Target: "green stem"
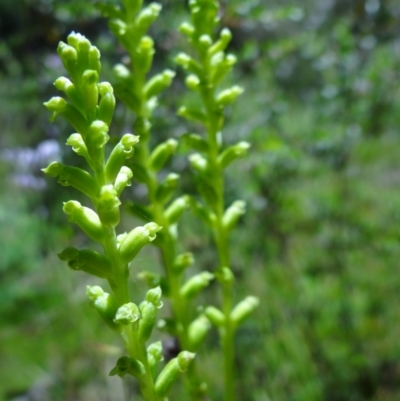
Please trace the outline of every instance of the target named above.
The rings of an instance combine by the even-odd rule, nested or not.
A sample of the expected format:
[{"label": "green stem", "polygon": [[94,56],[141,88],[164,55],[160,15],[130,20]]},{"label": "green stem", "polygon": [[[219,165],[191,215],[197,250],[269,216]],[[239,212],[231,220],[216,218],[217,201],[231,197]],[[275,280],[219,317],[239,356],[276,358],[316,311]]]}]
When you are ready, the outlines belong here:
[{"label": "green stem", "polygon": [[[211,183],[217,196],[217,200],[214,209],[216,220],[214,230],[214,239],[216,244],[219,260],[220,268],[226,267],[230,268],[230,260],[228,234],[223,225],[223,217],[225,209],[224,194],[224,176],[223,171],[218,162],[219,147],[217,139],[218,132],[220,128],[222,116],[215,112],[215,100],[214,88],[206,84],[201,91],[201,95],[206,111],[208,123],[207,124],[207,138],[209,146],[208,160],[210,164],[210,169],[213,173]],[[223,312],[225,316],[225,324],[220,333],[223,351],[224,379],[224,386],[225,390],[224,401],[232,401],[235,399],[234,384],[234,328],[230,319],[230,315],[232,308],[233,289],[232,282],[222,282]],[[208,60],[202,60],[204,71],[208,70]]]}]

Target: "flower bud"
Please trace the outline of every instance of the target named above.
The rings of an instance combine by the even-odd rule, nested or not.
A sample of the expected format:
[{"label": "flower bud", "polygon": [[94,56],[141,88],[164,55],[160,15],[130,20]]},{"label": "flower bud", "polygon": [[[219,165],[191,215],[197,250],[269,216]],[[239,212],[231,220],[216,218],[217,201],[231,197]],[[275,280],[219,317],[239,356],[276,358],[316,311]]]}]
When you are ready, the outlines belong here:
[{"label": "flower bud", "polygon": [[201,155],[197,153],[193,154],[189,156],[189,161],[193,169],[202,174],[206,173],[208,169],[208,164],[206,158]]},{"label": "flower bud", "polygon": [[76,87],[68,78],[64,77],[59,77],[54,83],[55,87],[59,90],[64,92],[73,105],[78,109],[82,109],[84,108],[84,104],[83,99],[81,94]]},{"label": "flower bud", "polygon": [[170,225],[177,223],[177,222],[185,210],[189,208],[190,204],[190,198],[186,195],[183,196],[178,198],[173,201],[171,205],[167,206],[169,207],[165,210],[165,216],[168,221]]},{"label": "flower bud", "polygon": [[232,271],[230,268],[226,267],[221,267],[216,271],[215,275],[216,279],[220,282],[220,284],[224,286],[228,286],[232,285],[234,280],[234,276]]},{"label": "flower bud", "polygon": [[203,153],[207,153],[209,150],[209,146],[207,141],[203,139],[200,135],[196,134],[188,133],[186,133],[181,137],[186,145],[187,146],[194,150],[196,150]]},{"label": "flower bud", "polygon": [[218,94],[216,99],[217,106],[223,108],[229,105],[235,101],[238,97],[240,95],[243,93],[243,88],[237,85],[235,85],[228,89],[223,90],[223,91]]},{"label": "flower bud", "polygon": [[211,56],[217,53],[225,50],[232,38],[232,34],[230,30],[227,28],[223,28],[220,34],[220,39],[211,46],[208,51],[208,55]]},{"label": "flower bud", "polygon": [[175,57],[174,61],[183,68],[191,72],[197,76],[199,76],[199,77],[203,75],[203,69],[201,65],[195,60],[188,55],[184,53],[180,53]]},{"label": "flower bud", "polygon": [[88,250],[79,250],[75,248],[68,247],[57,256],[61,259],[59,260],[67,261],[69,267],[73,270],[79,270],[100,278],[108,278],[111,273],[111,266],[107,258],[99,253],[94,251]]},{"label": "flower bud", "polygon": [[181,106],[178,110],[177,114],[180,116],[185,118],[190,121],[197,121],[202,123],[205,124],[207,123],[207,118],[203,111],[197,109],[189,108],[185,107],[187,106]]},{"label": "flower bud", "polygon": [[104,148],[109,139],[108,130],[109,128],[106,123],[100,120],[94,120],[89,127],[88,132],[86,139],[85,139],[89,154],[94,164],[102,167],[104,160]]},{"label": "flower bud", "polygon": [[212,39],[209,35],[205,34],[204,34],[202,35],[201,35],[198,42],[201,50],[208,50],[212,44]]},{"label": "flower bud", "polygon": [[69,201],[64,203],[63,210],[69,217],[69,221],[76,224],[92,239],[97,242],[102,242],[103,238],[103,227],[98,215],[92,210],[86,207],[82,206],[79,202],[75,201]]},{"label": "flower bud", "polygon": [[258,298],[253,296],[249,296],[237,304],[230,314],[230,318],[233,324],[238,325],[242,323],[255,309],[259,304],[260,302]]},{"label": "flower bud", "polygon": [[223,52],[217,52],[211,59],[212,70],[211,75],[211,81],[214,87],[226,76],[226,74],[230,72],[234,64],[236,63],[237,59],[234,55],[230,54],[224,56]]},{"label": "flower bud", "polygon": [[96,109],[98,101],[98,78],[99,80],[98,73],[94,70],[85,70],[82,77],[82,92],[84,97],[85,103],[85,109],[87,113],[90,112],[94,118],[94,113]]},{"label": "flower bud", "polygon": [[186,22],[183,22],[179,27],[178,29],[179,31],[180,32],[189,38],[191,38],[195,31],[193,26],[190,24]]},{"label": "flower bud", "polygon": [[110,371],[109,376],[113,376],[117,375],[122,378],[127,374],[129,374],[137,378],[140,378],[146,375],[146,370],[143,364],[138,360],[125,356],[118,359],[116,366]]},{"label": "flower bud", "polygon": [[144,8],[138,15],[135,21],[135,27],[138,32],[134,31],[138,36],[142,36],[146,33],[150,26],[157,18],[162,8],[161,4],[155,3],[151,3],[148,7]]},{"label": "flower bud", "polygon": [[96,196],[98,192],[98,188],[97,184],[95,180],[90,174],[83,170],[79,168],[71,166],[66,166],[59,162],[53,162],[46,168],[42,169],[43,172],[48,175],[57,178],[59,183],[64,186],[71,186],[77,189],[92,199]]},{"label": "flower bud", "polygon": [[144,87],[144,91],[146,99],[149,99],[157,95],[164,90],[170,86],[175,75],[174,71],[167,69],[161,73],[156,75],[149,80]]},{"label": "flower bud", "polygon": [[115,190],[116,190],[117,196],[120,196],[124,188],[131,185],[131,180],[133,176],[131,169],[125,166],[122,166],[120,171],[116,178],[114,186]]},{"label": "flower bud", "polygon": [[236,85],[228,89],[222,91],[217,95],[216,99],[216,103],[218,107],[224,108],[226,107],[235,101],[240,94],[244,91],[242,87]]},{"label": "flower bud", "polygon": [[115,107],[115,103],[116,103],[114,95],[112,86],[107,82],[103,82],[98,84],[98,88],[101,98],[97,111],[97,118],[105,123],[110,126],[112,119]]},{"label": "flower bud", "polygon": [[126,23],[119,18],[114,18],[109,21],[109,25],[111,32],[122,42],[120,43],[126,44],[128,43],[124,37],[126,34],[128,27]]},{"label": "flower bud", "polygon": [[114,68],[114,73],[117,79],[123,82],[125,82],[131,79],[133,77],[132,76],[129,70],[125,65],[121,64],[117,64]]},{"label": "flower bud", "polygon": [[163,354],[163,349],[161,341],[158,341],[148,346],[147,351],[147,357],[149,364],[150,369],[153,373],[153,375],[155,375],[157,364],[163,360],[164,359]]},{"label": "flower bud", "polygon": [[186,77],[185,82],[186,85],[189,89],[194,90],[194,91],[199,89],[199,86],[201,82],[199,78],[195,75],[193,74],[191,74]]},{"label": "flower bud", "polygon": [[215,276],[211,273],[206,271],[196,275],[192,277],[181,287],[180,291],[180,295],[185,298],[188,299],[192,298],[198,294],[202,289],[208,286],[210,282]]},{"label": "flower bud", "polygon": [[248,142],[242,141],[235,145],[231,146],[226,149],[220,154],[218,158],[218,162],[222,168],[225,168],[234,161],[239,158],[244,157],[247,153],[248,149],[250,148],[250,144]]},{"label": "flower bud", "polygon": [[134,145],[139,142],[139,137],[131,134],[125,134],[121,139],[119,143],[115,146],[108,159],[105,168],[106,178],[109,183],[113,183],[115,180],[125,162],[125,160],[133,155],[134,151]]},{"label": "flower bud", "polygon": [[187,268],[194,264],[194,257],[192,253],[188,252],[176,256],[173,267],[175,272],[180,273],[184,271]]},{"label": "flower bud", "polygon": [[89,156],[87,148],[85,143],[82,137],[79,133],[73,133],[75,134],[71,134],[67,140],[66,145],[67,145],[71,146],[73,151],[79,155],[85,157],[88,161],[89,157]]},{"label": "flower bud", "polygon": [[150,69],[152,63],[154,52],[154,41],[149,36],[145,36],[141,38],[138,48],[139,55],[137,65],[137,69],[143,74],[147,73]]},{"label": "flower bud", "polygon": [[161,300],[162,295],[162,291],[160,286],[155,287],[147,291],[145,299],[149,302],[153,304],[157,309],[159,309],[163,306],[163,302]]},{"label": "flower bud", "polygon": [[203,315],[201,315],[190,324],[188,328],[188,337],[190,345],[190,349],[196,349],[204,340],[207,334],[211,327],[210,321]]},{"label": "flower bud", "polygon": [[101,188],[99,196],[97,200],[97,209],[101,222],[105,225],[110,225],[114,227],[119,224],[120,216],[119,207],[121,203],[118,197],[117,192],[112,184],[108,184],[110,185],[105,185]]},{"label": "flower bud", "polygon": [[57,51],[58,54],[62,62],[65,69],[70,75],[74,80],[77,76],[77,63],[78,55],[77,50],[73,47],[61,41],[58,46]]},{"label": "flower bud", "polygon": [[209,307],[206,307],[203,313],[215,327],[222,327],[225,323],[225,317],[223,313],[218,309],[212,306],[207,306]]},{"label": "flower bud", "polygon": [[154,170],[154,171],[158,171],[162,169],[167,161],[176,150],[178,143],[176,140],[171,138],[157,146],[152,152],[150,156],[150,160],[149,164],[150,168]]},{"label": "flower bud", "polygon": [[49,101],[44,103],[44,106],[50,111],[56,115],[63,112],[66,109],[67,103],[64,98],[58,97],[52,97]]},{"label": "flower bud", "polygon": [[89,69],[93,70],[100,74],[101,65],[100,60],[101,54],[100,56],[100,51],[95,46],[91,46],[89,50],[88,57],[88,65]]},{"label": "flower bud", "polygon": [[109,327],[116,331],[120,331],[120,326],[114,322],[114,317],[116,313],[117,309],[117,304],[113,296],[103,291],[101,287],[97,286],[87,286],[86,293],[91,303],[92,304]]},{"label": "flower bud", "polygon": [[223,216],[223,224],[224,228],[228,231],[232,230],[237,223],[240,217],[245,213],[245,209],[246,203],[243,201],[238,200],[238,201],[233,202],[233,203],[225,212]]},{"label": "flower bud", "polygon": [[174,358],[167,364],[159,375],[156,380],[155,386],[156,394],[160,397],[165,397],[169,391],[172,385],[180,372],[184,372],[188,369],[189,365],[196,355],[187,351],[183,351],[178,354],[178,357]]},{"label": "flower bud", "polygon": [[118,308],[118,309],[115,315],[114,322],[118,324],[127,325],[135,322],[139,320],[141,316],[140,313],[139,309],[137,305],[131,302],[128,302],[130,303],[125,304]]},{"label": "flower bud", "polygon": [[140,226],[135,228],[127,234],[125,238],[121,242],[119,249],[119,253],[124,264],[131,262],[144,245],[148,244],[156,238],[156,233],[161,230],[161,227],[154,223],[149,223],[144,226]]},{"label": "flower bud", "polygon": [[165,203],[169,201],[177,187],[180,176],[178,174],[174,173],[169,173],[171,174],[168,174],[164,181],[161,183],[157,189],[155,196],[157,201],[161,203]]},{"label": "flower bud", "polygon": [[151,334],[156,322],[157,312],[157,307],[152,304],[152,303],[147,301],[143,301],[140,305],[140,310],[142,318],[139,322],[139,337],[144,343],[150,338]]},{"label": "flower bud", "polygon": [[85,136],[87,129],[88,124],[85,118],[76,107],[72,105],[67,103],[64,98],[58,97],[52,97],[49,101],[44,103],[44,105],[47,109],[53,113],[49,121],[54,121],[58,114],[62,114],[67,121],[74,127],[76,131],[80,132],[84,136]]}]

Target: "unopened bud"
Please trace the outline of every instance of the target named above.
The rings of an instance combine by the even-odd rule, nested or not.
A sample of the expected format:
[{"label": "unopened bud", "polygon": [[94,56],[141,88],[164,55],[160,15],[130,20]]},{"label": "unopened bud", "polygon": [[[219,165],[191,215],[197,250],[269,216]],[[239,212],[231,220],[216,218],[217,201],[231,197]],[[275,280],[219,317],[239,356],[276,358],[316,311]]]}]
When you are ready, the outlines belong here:
[{"label": "unopened bud", "polygon": [[148,346],[147,351],[147,356],[149,364],[151,371],[155,373],[157,365],[160,362],[164,359],[163,354],[163,349],[161,341],[158,341]]},{"label": "unopened bud", "polygon": [[114,322],[114,317],[117,310],[117,305],[115,300],[113,296],[105,292],[98,286],[87,286],[86,293],[91,303],[92,304],[109,327],[116,331],[120,331],[120,326]]},{"label": "unopened bud", "polygon": [[218,309],[212,306],[207,306],[209,307],[206,307],[203,313],[215,327],[222,327],[225,323],[225,317],[223,313]]},{"label": "unopened bud", "polygon": [[91,123],[88,132],[88,136],[86,142],[90,152],[94,150],[102,149],[108,141],[109,139],[108,131],[109,129],[108,125],[104,122],[100,120],[96,120]]},{"label": "unopened bud", "polygon": [[120,171],[117,176],[114,185],[114,187],[117,193],[117,196],[120,196],[124,188],[131,185],[131,180],[133,176],[131,169],[125,166],[122,166]]},{"label": "unopened bud", "polygon": [[78,270],[83,271],[94,276],[102,278],[108,278],[111,273],[111,267],[109,262],[107,258],[99,253],[94,251],[88,250],[79,250],[75,248],[68,247],[57,256],[61,259],[59,260],[67,261],[69,267],[73,270]]},{"label": "unopened bud", "polygon": [[186,351],[181,351],[177,357],[173,359],[167,364],[159,375],[156,380],[155,387],[156,392],[159,397],[165,397],[169,391],[172,385],[177,378],[178,374],[187,370],[191,362],[194,358],[196,354]]},{"label": "unopened bud", "polygon": [[156,233],[162,228],[154,223],[149,223],[144,226],[140,226],[135,228],[125,236],[125,237],[121,242],[119,249],[119,253],[124,264],[131,262],[144,245],[148,244],[156,238]]},{"label": "unopened bud", "polygon": [[134,145],[139,142],[139,137],[131,134],[125,134],[121,139],[119,143],[115,146],[108,159],[105,168],[106,178],[109,183],[113,183],[115,180],[126,160],[132,156],[134,152]]},{"label": "unopened bud", "polygon": [[202,289],[208,286],[210,282],[215,276],[211,273],[206,271],[198,274],[189,279],[180,289],[180,295],[185,298],[188,299],[192,298],[198,294]]},{"label": "unopened bud", "polygon": [[93,199],[97,195],[98,191],[98,187],[96,182],[94,178],[87,172],[77,167],[71,166],[67,166],[59,162],[52,162],[48,167],[41,170],[46,174],[53,177],[56,177],[59,183],[64,186],[71,186],[77,189],[89,197]]},{"label": "unopened bud", "polygon": [[219,163],[222,168],[226,168],[229,165],[234,161],[245,156],[250,146],[249,142],[241,141],[235,145],[231,146],[226,149],[219,155],[218,160]]},{"label": "unopened bud", "polygon": [[217,95],[216,99],[216,103],[219,107],[223,108],[227,106],[235,101],[239,95],[243,93],[243,88],[235,85],[231,88],[224,90]]},{"label": "unopened bud", "polygon": [[200,173],[204,173],[207,172],[208,166],[208,164],[206,158],[201,155],[197,153],[196,153],[189,156],[189,161],[193,169],[194,169]]},{"label": "unopened bud", "polygon": [[174,200],[170,206],[165,210],[165,216],[168,221],[170,225],[177,223],[177,222],[185,210],[189,208],[190,204],[190,198],[187,196],[183,196]]},{"label": "unopened bud", "polygon": [[167,69],[161,73],[156,75],[149,80],[144,87],[144,92],[147,100],[157,95],[164,90],[170,86],[175,75],[174,71]]},{"label": "unopened bud", "polygon": [[181,33],[190,38],[191,38],[194,33],[194,27],[190,24],[186,22],[183,22],[179,27],[178,29]]},{"label": "unopened bud", "polygon": [[218,52],[224,51],[229,43],[232,37],[232,33],[231,32],[228,28],[225,28],[221,30],[220,39],[209,48],[208,53],[211,56]]},{"label": "unopened bud", "polygon": [[138,70],[142,72],[143,73],[147,73],[151,67],[154,53],[154,41],[149,36],[145,36],[141,38],[138,49],[138,53],[140,54],[140,58],[138,60],[137,66]]},{"label": "unopened bud", "polygon": [[141,36],[145,34],[149,28],[152,23],[156,20],[162,8],[161,4],[155,3],[151,3],[148,7],[144,8],[138,15],[135,22],[136,29],[140,32],[136,34]]},{"label": "unopened bud", "polygon": [[84,97],[85,103],[85,108],[87,112],[90,111],[93,116],[97,106],[98,100],[98,79],[99,79],[97,71],[93,70],[85,70],[82,76],[82,92]]},{"label": "unopened bud", "polygon": [[162,295],[162,291],[160,286],[155,287],[147,291],[145,299],[149,302],[153,304],[157,309],[159,309],[163,306],[163,302],[161,300]]},{"label": "unopened bud", "polygon": [[179,143],[174,139],[171,138],[157,146],[152,152],[150,156],[150,160],[149,165],[154,171],[158,171],[162,169],[167,161],[176,150]]},{"label": "unopened bud", "polygon": [[115,97],[113,93],[113,89],[111,85],[107,82],[103,82],[98,85],[98,89],[101,96],[101,100],[100,100],[97,112],[97,118],[105,123],[110,126],[112,119],[115,107]]},{"label": "unopened bud", "polygon": [[223,225],[226,230],[229,231],[233,229],[237,223],[239,219],[245,212],[246,203],[243,201],[238,200],[233,203],[225,212],[223,216]]},{"label": "unopened bud", "polygon": [[119,224],[120,216],[119,207],[121,203],[118,197],[118,193],[117,192],[112,184],[102,186],[97,202],[97,208],[101,222],[105,225],[110,225],[114,227]]},{"label": "unopened bud", "polygon": [[93,210],[83,206],[77,201],[69,201],[64,203],[63,210],[69,217],[69,221],[76,224],[92,239],[97,242],[102,242],[104,234],[102,224],[98,216]]},{"label": "unopened bud", "polygon": [[142,341],[146,342],[150,338],[153,328],[155,327],[157,314],[157,307],[152,304],[152,303],[147,301],[143,301],[140,305],[140,311],[142,317],[139,322],[139,337]]},{"label": "unopened bud", "polygon": [[210,321],[203,315],[201,315],[190,324],[188,328],[188,336],[190,344],[190,349],[196,349],[204,340],[207,334],[211,327]]},{"label": "unopened bud", "polygon": [[195,75],[193,74],[191,74],[187,76],[185,80],[185,83],[188,88],[192,90],[198,90],[201,82],[199,78]]},{"label": "unopened bud", "polygon": [[230,314],[230,318],[232,322],[236,325],[238,325],[244,321],[255,309],[259,304],[260,302],[258,298],[253,296],[249,296],[237,304]]}]

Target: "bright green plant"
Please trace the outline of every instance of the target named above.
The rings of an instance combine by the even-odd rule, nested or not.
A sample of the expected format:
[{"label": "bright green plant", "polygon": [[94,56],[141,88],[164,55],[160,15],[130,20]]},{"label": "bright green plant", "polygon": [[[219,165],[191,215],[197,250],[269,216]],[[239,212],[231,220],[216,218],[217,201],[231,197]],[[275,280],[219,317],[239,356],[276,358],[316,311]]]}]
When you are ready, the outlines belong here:
[{"label": "bright green plant", "polygon": [[[229,30],[223,29],[218,40],[212,40],[217,24],[218,3],[212,0],[190,1],[192,24],[185,23],[180,27],[197,53],[197,59],[180,52],[175,60],[189,72],[186,82],[188,88],[200,92],[202,103],[200,108],[180,107],[178,115],[200,122],[205,126],[206,137],[191,133],[184,136],[186,144],[200,153],[190,155],[190,162],[195,171],[202,203],[188,196],[174,197],[180,176],[171,172],[162,180],[159,173],[178,147],[178,140],[171,138],[150,148],[152,114],[157,105],[157,96],[170,85],[175,74],[170,69],[148,78],[154,54],[154,43],[146,32],[158,16],[162,6],[153,3],[143,9],[141,0],[125,0],[123,8],[106,4],[99,4],[100,11],[108,17],[111,30],[128,53],[129,64],[115,66],[115,94],[135,116],[133,130],[137,135],[125,134],[111,151],[107,152],[108,133],[114,112],[115,100],[111,83],[98,82],[100,71],[100,52],[84,37],[73,32],[68,38],[68,44],[60,43],[58,53],[71,79],[60,77],[55,82],[56,88],[65,93],[67,99],[55,97],[45,104],[55,117],[60,114],[78,131],[68,138],[67,145],[86,160],[90,171],[56,162],[43,169],[46,174],[58,178],[59,183],[76,188],[89,198],[94,208],[85,207],[75,200],[64,203],[63,210],[91,239],[101,245],[102,251],[67,248],[59,255],[70,267],[107,280],[112,291],[108,293],[98,286],[87,287],[88,298],[110,328],[122,335],[128,354],[120,358],[110,374],[122,376],[129,374],[138,379],[144,400],[164,400],[179,373],[187,370],[186,381],[189,397],[193,400],[204,399],[208,387],[198,375],[193,359],[212,324],[218,328],[223,348],[225,401],[234,401],[234,335],[236,329],[258,304],[258,299],[251,295],[233,307],[233,277],[229,252],[229,234],[245,210],[244,201],[236,201],[226,209],[224,194],[224,169],[236,159],[246,154],[250,144],[243,142],[226,147],[222,142],[224,111],[243,91],[237,86],[217,92],[217,86],[235,63],[235,56],[224,53],[231,37]],[[194,262],[191,253],[178,254],[179,237],[177,227],[181,215],[188,207],[212,229],[219,259],[214,272],[204,271],[187,279],[186,270]],[[129,293],[129,269],[141,248],[154,241],[161,254],[165,277],[142,272],[150,288],[140,305],[132,302]],[[163,360],[161,341],[146,346],[157,320],[157,309],[162,307],[162,293],[171,303],[173,316],[165,326],[168,332],[177,337],[182,351],[159,372],[158,365]],[[129,185],[132,178],[147,186],[148,205],[134,203],[130,208],[147,221],[146,225],[134,228],[131,232],[117,235],[120,218],[121,193]],[[192,299],[215,277],[221,286],[223,301],[222,310],[209,305],[196,313]]]}]

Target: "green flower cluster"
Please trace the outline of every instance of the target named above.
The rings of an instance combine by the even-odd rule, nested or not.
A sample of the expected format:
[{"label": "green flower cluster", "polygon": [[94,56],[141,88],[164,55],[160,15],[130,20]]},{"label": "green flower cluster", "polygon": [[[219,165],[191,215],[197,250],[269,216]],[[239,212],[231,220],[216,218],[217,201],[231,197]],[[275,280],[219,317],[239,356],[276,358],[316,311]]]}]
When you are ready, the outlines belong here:
[{"label": "green flower cluster", "polygon": [[[115,102],[112,86],[107,82],[99,82],[100,65],[100,52],[82,35],[73,33],[68,36],[68,44],[61,42],[58,48],[58,53],[71,79],[60,77],[54,82],[57,89],[64,92],[66,97],[54,97],[44,105],[52,112],[52,119],[61,114],[77,132],[68,137],[67,144],[79,155],[85,158],[90,171],[56,162],[51,163],[44,171],[47,175],[57,178],[62,185],[75,187],[90,199],[93,208],[86,207],[74,200],[65,203],[63,209],[71,222],[78,225],[88,237],[102,246],[102,253],[86,249],[82,250],[69,247],[59,254],[60,259],[68,262],[69,267],[107,280],[112,290],[109,294],[98,286],[87,286],[87,295],[91,303],[109,327],[121,334],[129,355],[120,358],[110,374],[122,376],[129,374],[138,378],[141,391],[146,401],[157,401],[165,398],[178,373],[186,370],[194,357],[194,353],[183,351],[159,372],[159,364],[162,360],[162,347],[160,341],[145,347],[156,324],[157,312],[163,305],[161,300],[162,292],[159,286],[149,290],[144,300],[138,305],[130,301],[128,281],[130,264],[143,247],[153,241],[162,227],[153,222],[135,228],[128,233],[117,235],[116,230],[120,220],[120,194],[129,184],[134,174],[124,163],[134,154],[134,148],[140,137],[126,133],[106,157],[106,145],[109,139],[108,133],[114,110]],[[157,165],[157,157],[153,157],[153,163]]]}]

